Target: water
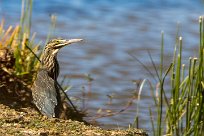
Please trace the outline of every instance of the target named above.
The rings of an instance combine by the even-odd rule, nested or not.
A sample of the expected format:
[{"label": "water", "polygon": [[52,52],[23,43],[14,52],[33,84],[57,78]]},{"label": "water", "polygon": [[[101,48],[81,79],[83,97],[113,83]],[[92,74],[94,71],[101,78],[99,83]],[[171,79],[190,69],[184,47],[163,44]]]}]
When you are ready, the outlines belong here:
[{"label": "water", "polygon": [[[66,75],[72,88],[68,93],[76,99],[82,99],[82,86],[85,86],[85,91],[88,91],[87,81],[82,77],[86,73],[90,73],[94,80],[91,87],[92,96],[85,95],[85,104],[90,115],[95,115],[98,109],[118,111],[124,108],[134,94],[135,87],[130,80],[145,79],[150,79],[156,87],[156,83],[144,68],[132,58],[129,54],[135,55],[141,61],[155,74],[146,50],[150,51],[156,64],[158,64],[161,39],[161,31],[165,32],[165,65],[168,66],[172,58],[172,54],[175,42],[176,30],[176,26],[179,21],[181,25],[180,32],[183,38],[184,52],[184,62],[187,63],[189,56],[197,56],[197,49],[199,41],[199,36],[198,17],[203,14],[203,3],[199,0],[153,0],[136,1],[130,0],[125,1],[121,0],[100,0],[96,1],[90,0],[74,0],[76,1],[54,0],[46,1],[34,0],[33,5],[32,32],[37,32],[36,41],[42,41],[43,46],[50,26],[50,15],[54,13],[57,17],[57,26],[53,37],[74,38],[83,38],[85,41],[75,46],[71,46],[61,50],[58,56],[61,66],[61,72],[60,77]],[[129,123],[132,123],[136,114],[136,108],[137,100],[134,100],[133,105],[123,113],[112,117],[102,118],[97,120],[102,127],[107,128],[119,128],[117,127],[127,128]],[[21,1],[17,0],[13,1],[9,0],[6,1],[0,0],[0,19],[5,18],[6,22],[6,26],[19,24],[20,13],[21,9]],[[153,102],[150,91],[147,84],[142,93],[141,99],[139,106],[140,127],[151,131],[151,127],[148,107],[153,107]],[[106,105],[109,101],[108,95],[113,95],[112,105]],[[76,103],[81,107],[81,101]]]}]

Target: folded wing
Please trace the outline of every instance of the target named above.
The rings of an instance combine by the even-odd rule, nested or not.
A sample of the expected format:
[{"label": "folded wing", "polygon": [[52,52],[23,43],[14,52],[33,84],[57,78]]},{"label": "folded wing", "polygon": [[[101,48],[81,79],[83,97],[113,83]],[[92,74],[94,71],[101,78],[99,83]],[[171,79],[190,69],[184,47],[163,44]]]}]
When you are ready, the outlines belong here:
[{"label": "folded wing", "polygon": [[43,69],[42,69],[38,71],[36,79],[32,87],[32,91],[33,99],[34,103],[40,111],[41,113],[51,118],[51,117],[55,117],[55,108],[57,104],[57,100],[56,85],[55,81],[49,76],[47,71]]}]

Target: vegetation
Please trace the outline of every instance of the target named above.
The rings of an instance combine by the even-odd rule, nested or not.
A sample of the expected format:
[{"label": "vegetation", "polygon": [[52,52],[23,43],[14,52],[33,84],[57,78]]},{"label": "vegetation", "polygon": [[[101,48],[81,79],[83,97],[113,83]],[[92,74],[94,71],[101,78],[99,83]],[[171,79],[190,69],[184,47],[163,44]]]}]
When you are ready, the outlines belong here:
[{"label": "vegetation", "polygon": [[[161,51],[160,62],[160,68],[158,72],[155,65],[150,55],[151,60],[157,74],[159,84],[156,89],[155,89],[150,82],[150,88],[152,88],[152,91],[157,90],[159,96],[153,95],[154,101],[157,108],[157,120],[153,119],[152,109],[150,107],[150,117],[152,124],[153,136],[168,135],[175,135],[179,136],[182,135],[187,136],[192,135],[199,136],[204,134],[204,73],[204,17],[199,17],[200,35],[200,43],[199,48],[198,57],[189,57],[189,64],[186,68],[185,64],[182,64],[182,55],[183,51],[182,38],[177,35],[176,39],[176,43],[172,62],[167,70],[164,70],[163,66],[164,58],[163,60],[164,54],[164,34],[162,33]],[[165,89],[165,83],[169,83],[168,82],[167,78],[170,78],[170,82],[168,86],[171,89]],[[167,91],[171,93],[171,97],[167,97]]]},{"label": "vegetation", "polygon": [[[27,83],[28,85],[32,83],[32,81],[33,75],[38,68],[39,66],[39,62],[34,54],[41,54],[39,48],[39,44],[34,44],[35,33],[30,39],[30,35],[31,17],[32,2],[31,0],[29,1],[24,1],[22,4],[22,14],[20,24],[14,28],[11,25],[6,31],[4,28],[4,20],[1,21],[0,32],[0,49],[5,48],[9,49],[13,52],[15,59],[15,63],[13,68],[12,71],[5,68],[3,70],[8,71],[12,72],[11,74],[16,76]],[[24,7],[25,3],[27,5]],[[26,75],[26,78],[22,78],[25,77]]]}]

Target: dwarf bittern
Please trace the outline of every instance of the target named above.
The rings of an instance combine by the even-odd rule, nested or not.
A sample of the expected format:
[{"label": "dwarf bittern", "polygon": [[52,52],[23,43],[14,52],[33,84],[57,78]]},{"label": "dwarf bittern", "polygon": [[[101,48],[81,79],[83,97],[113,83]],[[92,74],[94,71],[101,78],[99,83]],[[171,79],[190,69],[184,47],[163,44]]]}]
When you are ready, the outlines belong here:
[{"label": "dwarf bittern", "polygon": [[32,91],[33,101],[34,103],[41,113],[49,117],[59,117],[61,112],[62,111],[60,111],[63,106],[63,94],[61,88],[59,88],[59,84],[57,82],[57,78],[59,74],[59,65],[57,59],[57,54],[60,49],[65,46],[74,43],[81,41],[83,40],[81,39],[72,39],[68,40],[62,39],[54,39],[50,41],[49,41],[45,47],[42,56],[40,69],[37,74],[37,76],[34,82],[32,87]]}]

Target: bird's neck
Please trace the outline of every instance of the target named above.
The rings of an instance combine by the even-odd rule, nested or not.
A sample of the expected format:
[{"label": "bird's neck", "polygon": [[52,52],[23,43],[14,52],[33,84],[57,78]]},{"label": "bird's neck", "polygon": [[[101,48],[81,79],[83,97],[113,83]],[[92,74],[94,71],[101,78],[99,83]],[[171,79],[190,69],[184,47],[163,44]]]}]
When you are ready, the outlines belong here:
[{"label": "bird's neck", "polygon": [[43,56],[41,63],[41,68],[46,69],[46,70],[48,73],[48,74],[52,79],[57,80],[57,78],[59,74],[59,65],[57,59],[57,55],[50,55],[50,54],[47,56]]}]

